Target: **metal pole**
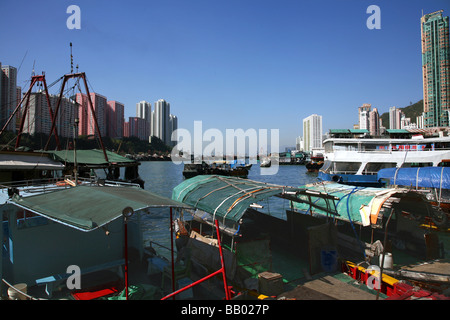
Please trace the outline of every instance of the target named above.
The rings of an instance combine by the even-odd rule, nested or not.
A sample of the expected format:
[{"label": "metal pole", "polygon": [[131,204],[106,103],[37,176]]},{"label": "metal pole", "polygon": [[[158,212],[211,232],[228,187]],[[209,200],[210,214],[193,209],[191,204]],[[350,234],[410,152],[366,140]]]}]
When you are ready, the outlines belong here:
[{"label": "metal pole", "polygon": [[124,237],[125,247],[124,251],[125,261],[125,284],[126,300],[128,300],[128,250],[127,231],[127,219],[125,216],[124,223]]},{"label": "metal pole", "polygon": [[172,292],[176,291],[175,290],[175,283],[174,264],[174,255],[173,236],[173,218],[172,207],[170,207],[170,231],[171,249],[171,264],[172,282]]},{"label": "metal pole", "polygon": [[224,258],[222,249],[221,245],[219,229],[218,220],[216,219],[215,221],[217,237],[219,250],[220,254],[221,262],[222,269],[221,267],[222,272],[224,285],[226,297],[226,300],[230,300],[231,299],[229,289],[227,283],[225,267]]},{"label": "metal pole", "polygon": [[131,207],[125,207],[122,212],[124,219],[124,244],[125,248],[124,248],[125,268],[125,276],[124,274],[125,280],[125,286],[126,300],[128,300],[128,246],[127,231],[127,227],[128,219],[133,215],[134,211]]}]

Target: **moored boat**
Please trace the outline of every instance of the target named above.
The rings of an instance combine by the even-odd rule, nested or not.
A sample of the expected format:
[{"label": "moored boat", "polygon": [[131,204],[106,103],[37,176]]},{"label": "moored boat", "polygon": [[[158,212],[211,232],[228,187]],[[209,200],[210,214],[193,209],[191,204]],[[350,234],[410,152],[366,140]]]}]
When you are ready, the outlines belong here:
[{"label": "moored boat", "polygon": [[[268,184],[246,179],[216,176],[199,176],[184,181],[174,189],[172,199],[188,204],[194,208],[182,210],[193,217],[190,222],[191,238],[189,244],[195,264],[207,269],[218,265],[210,257],[218,249],[209,230],[214,221],[218,221],[224,243],[227,274],[233,286],[256,295],[280,297],[311,279],[322,275],[347,270],[346,274],[363,281],[364,277],[348,271],[354,260],[365,263],[379,265],[379,256],[383,257],[392,250],[390,242],[397,241],[405,246],[403,254],[412,253],[412,259],[431,257],[431,251],[427,251],[420,225],[424,218],[423,211],[430,207],[422,195],[405,189],[385,190],[379,189],[363,192],[364,198],[353,188],[342,190],[343,194],[334,194],[332,184],[310,185],[298,188]],[[401,282],[383,274],[383,298],[399,295]],[[287,200],[286,211],[268,214],[263,204],[274,198]],[[367,230],[369,238],[360,238],[351,230],[356,225]],[[405,219],[402,212],[407,210],[411,216]],[[267,289],[268,277],[273,281],[272,286]],[[417,220],[412,225],[407,222],[412,217]],[[394,258],[400,265],[400,260],[394,252]],[[346,299],[344,291],[340,297]],[[406,236],[411,233],[417,236]],[[272,204],[266,206],[274,208]],[[341,188],[346,186],[336,185]]]},{"label": "moored boat", "polygon": [[382,169],[388,168],[433,167],[442,166],[450,157],[450,137],[442,135],[438,137],[425,136],[426,131],[422,130],[420,135],[415,134],[415,131],[401,130],[388,130],[390,136],[382,138],[342,137],[332,136],[324,140],[325,155],[324,166],[320,169],[318,177],[323,181],[330,181],[357,186],[379,187],[383,185],[377,180],[377,172]]}]

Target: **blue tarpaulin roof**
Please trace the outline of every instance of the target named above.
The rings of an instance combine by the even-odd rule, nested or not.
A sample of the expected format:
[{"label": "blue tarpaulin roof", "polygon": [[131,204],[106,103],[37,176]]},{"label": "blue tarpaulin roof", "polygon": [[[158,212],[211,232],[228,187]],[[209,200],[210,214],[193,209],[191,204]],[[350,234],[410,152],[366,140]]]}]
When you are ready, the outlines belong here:
[{"label": "blue tarpaulin roof", "polygon": [[389,179],[391,185],[407,186],[420,187],[450,189],[450,167],[418,167],[416,168],[393,168],[381,169],[378,173],[378,179]]}]

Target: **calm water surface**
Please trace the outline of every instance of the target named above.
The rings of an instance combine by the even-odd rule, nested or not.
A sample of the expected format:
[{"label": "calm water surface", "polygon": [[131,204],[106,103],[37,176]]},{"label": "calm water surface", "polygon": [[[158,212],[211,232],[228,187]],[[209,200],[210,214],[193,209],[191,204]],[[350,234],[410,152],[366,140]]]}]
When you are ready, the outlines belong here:
[{"label": "calm water surface", "polygon": [[[183,169],[183,165],[177,165],[169,161],[159,162],[151,162],[141,162],[139,169],[140,176],[145,182],[145,189],[152,192],[165,197],[171,198],[173,188],[179,184],[184,180],[182,173]],[[274,168],[260,168],[258,164],[254,164],[249,173],[248,179],[269,183],[296,187],[317,181],[317,174],[308,173],[304,165],[293,165],[279,166],[278,172],[273,175],[262,174]],[[169,209],[152,209],[149,215],[144,218],[144,238],[146,242],[153,241],[157,242],[166,246],[170,246],[169,229]],[[283,217],[284,212],[288,203],[284,200],[273,198],[268,203],[259,203],[265,206],[263,211],[274,215]]]}]

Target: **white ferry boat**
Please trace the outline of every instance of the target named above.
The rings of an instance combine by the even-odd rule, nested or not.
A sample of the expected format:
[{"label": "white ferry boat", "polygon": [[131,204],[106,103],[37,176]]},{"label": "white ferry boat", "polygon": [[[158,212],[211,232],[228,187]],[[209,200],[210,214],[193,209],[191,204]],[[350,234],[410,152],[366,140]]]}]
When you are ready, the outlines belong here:
[{"label": "white ferry boat", "polygon": [[[324,164],[319,173],[319,179],[325,181],[331,181],[358,186],[381,186],[381,182],[377,178],[377,171],[386,168],[397,168],[443,166],[450,166],[450,136],[426,137],[404,130],[390,130],[396,133],[384,138],[368,138],[363,135],[357,138],[346,135],[335,135],[324,140]],[[351,130],[346,130],[351,134]]]}]

